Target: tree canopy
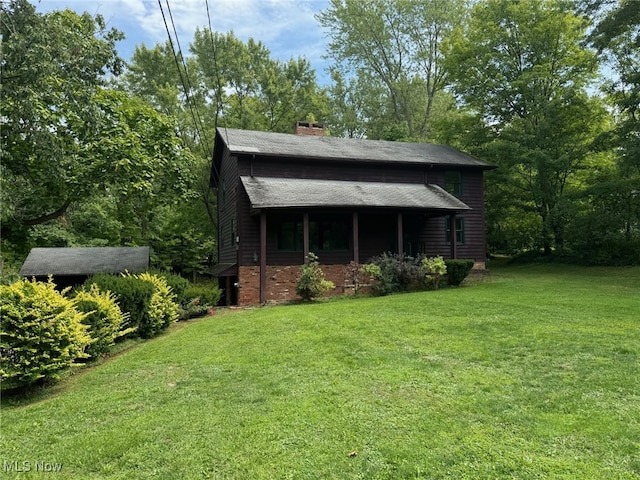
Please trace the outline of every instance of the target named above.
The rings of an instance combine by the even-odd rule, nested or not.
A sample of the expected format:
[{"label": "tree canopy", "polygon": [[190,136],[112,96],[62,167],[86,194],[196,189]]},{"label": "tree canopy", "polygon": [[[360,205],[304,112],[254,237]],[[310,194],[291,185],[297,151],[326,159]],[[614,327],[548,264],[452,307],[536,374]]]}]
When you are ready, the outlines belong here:
[{"label": "tree canopy", "polygon": [[[351,98],[358,98],[359,107],[348,114],[359,118],[360,126],[356,129],[365,130],[368,138],[429,140],[434,138],[431,121],[446,84],[442,46],[453,29],[461,21],[464,12],[462,0],[426,0],[418,2],[409,0],[375,0],[367,2],[348,0],[332,0],[329,8],[316,16],[329,35],[328,56],[335,61],[334,76],[335,86],[332,90],[337,116],[345,109],[339,106],[349,88]],[[345,118],[341,121],[353,124],[354,120]]]},{"label": "tree canopy", "polygon": [[[491,149],[496,163],[509,174],[509,187],[524,209],[531,209],[540,219],[539,242],[549,254],[552,248],[562,248],[568,211],[564,200],[580,170],[586,168],[596,137],[603,131],[605,114],[601,100],[588,96],[586,89],[596,77],[597,65],[595,53],[582,45],[587,26],[587,20],[576,15],[566,2],[513,2],[506,0],[489,0],[475,5],[466,25],[452,41],[447,57],[448,69],[454,82],[453,87],[465,107],[478,116],[492,130],[493,140],[485,147]],[[503,196],[502,184],[495,194]]]},{"label": "tree canopy", "polygon": [[333,0],[315,17],[329,38],[326,57],[332,60],[329,85],[319,86],[314,68],[306,58],[275,59],[265,43],[254,39],[241,40],[232,33],[197,29],[186,52],[170,41],[150,47],[139,44],[127,65],[115,51],[123,33],[106,27],[103,17],[63,10],[41,14],[26,0],[10,0],[1,4],[0,115],[0,213],[3,259],[23,255],[32,246],[151,244],[156,265],[188,273],[213,260],[217,233],[216,194],[208,182],[216,126],[291,133],[295,121],[312,118],[326,125],[332,135],[402,141],[423,141],[452,144],[500,167],[486,175],[488,251],[512,254],[530,251],[571,255],[586,263],[640,263],[640,3],[633,0],[543,0],[529,3],[506,0]]},{"label": "tree canopy", "polygon": [[123,35],[114,29],[106,30],[104,21],[101,16],[79,15],[69,10],[52,12],[44,15],[36,14],[34,7],[25,0],[16,0],[2,5],[0,24],[3,51],[0,85],[2,99],[0,113],[4,124],[0,132],[2,152],[2,224],[11,219],[22,225],[39,224],[63,215],[71,204],[86,195],[103,179],[105,174],[92,167],[87,146],[94,132],[91,127],[99,126],[100,110],[93,107],[95,96],[100,86],[105,84],[105,73],[119,74],[124,62],[116,55],[115,44]]},{"label": "tree canopy", "polygon": [[115,43],[123,37],[117,30],[106,30],[101,16],[79,15],[69,10],[38,14],[32,5],[23,0],[3,4],[3,13],[0,24],[3,49],[0,115],[4,123],[0,136],[2,144],[2,246],[23,250],[42,243],[55,246],[81,244],[147,244],[151,234],[150,219],[158,209],[187,200],[193,195],[195,158],[175,133],[176,125],[173,119],[157,111],[144,100],[107,88],[107,74],[118,75],[125,64],[116,54]]}]

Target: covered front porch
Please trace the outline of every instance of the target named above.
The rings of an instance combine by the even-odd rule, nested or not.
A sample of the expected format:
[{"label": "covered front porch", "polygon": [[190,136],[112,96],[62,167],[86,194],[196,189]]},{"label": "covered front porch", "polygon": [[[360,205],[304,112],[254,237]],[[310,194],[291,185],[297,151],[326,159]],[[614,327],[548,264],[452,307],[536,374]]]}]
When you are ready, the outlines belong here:
[{"label": "covered front porch", "polygon": [[[456,232],[456,215],[470,209],[465,204],[436,185],[418,184],[392,184],[388,183],[242,177],[242,182],[249,197],[254,217],[259,223],[259,249],[253,256],[256,266],[251,269],[251,276],[259,275],[260,303],[266,303],[269,282],[279,277],[268,272],[279,267],[279,272],[288,267],[300,267],[309,252],[315,252],[323,266],[345,266],[351,261],[360,263],[385,252],[413,255],[429,252],[426,231],[436,218],[441,221],[443,236],[445,223],[451,232]],[[451,241],[447,256],[457,259],[457,241]],[[239,282],[242,289],[242,277]]]}]

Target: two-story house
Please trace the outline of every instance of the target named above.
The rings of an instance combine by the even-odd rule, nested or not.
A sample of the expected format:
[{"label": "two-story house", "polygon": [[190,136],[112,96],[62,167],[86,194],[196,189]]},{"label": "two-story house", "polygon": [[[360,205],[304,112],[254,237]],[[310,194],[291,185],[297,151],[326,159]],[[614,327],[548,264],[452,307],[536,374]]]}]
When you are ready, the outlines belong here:
[{"label": "two-story house", "polygon": [[316,253],[327,278],[340,287],[344,284],[344,267],[352,260],[361,263],[384,252],[474,259],[477,268],[484,268],[486,255],[483,188],[483,172],[493,166],[448,146],[430,144],[348,139],[324,136],[322,128],[316,124],[298,123],[295,134],[288,134],[217,128],[212,171],[212,186],[217,188],[219,229],[218,264],[213,273],[220,278],[229,304],[249,305],[295,298],[295,280],[308,252]]}]

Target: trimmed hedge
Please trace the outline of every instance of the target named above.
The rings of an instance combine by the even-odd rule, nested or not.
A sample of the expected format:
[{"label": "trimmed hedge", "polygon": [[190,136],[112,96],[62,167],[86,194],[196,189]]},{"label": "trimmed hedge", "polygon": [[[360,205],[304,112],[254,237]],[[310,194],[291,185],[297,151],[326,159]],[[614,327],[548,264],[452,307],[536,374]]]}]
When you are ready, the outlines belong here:
[{"label": "trimmed hedge", "polygon": [[117,338],[133,332],[136,328],[125,328],[129,318],[129,313],[123,313],[117,303],[115,295],[108,291],[100,291],[97,284],[92,284],[89,290],[80,290],[73,299],[74,306],[77,310],[86,314],[83,323],[88,326],[92,341],[87,347],[86,352],[91,358],[96,358],[107,353]]},{"label": "trimmed hedge", "polygon": [[447,284],[454,286],[459,286],[464,280],[468,275],[473,267],[475,261],[467,259],[457,259],[453,260],[445,260],[446,267],[447,273]]},{"label": "trimmed hedge", "polygon": [[21,280],[8,286],[0,286],[0,368],[1,390],[5,390],[30,385],[39,380],[56,380],[62,371],[72,366],[76,360],[88,357],[84,351],[91,341],[87,326],[82,323],[85,316],[75,308],[73,302],[55,289],[55,284],[50,281],[46,283],[26,280]]},{"label": "trimmed hedge", "polygon": [[191,301],[195,299],[199,299],[199,304],[209,307],[216,307],[222,295],[222,292],[217,284],[213,283],[204,283],[202,284],[194,284],[189,286],[184,293],[184,297],[186,301]]},{"label": "trimmed hedge", "polygon": [[136,334],[141,337],[148,338],[155,334],[154,330],[149,324],[148,312],[155,289],[153,284],[147,281],[139,279],[133,276],[125,276],[105,274],[96,274],[87,280],[84,285],[85,290],[90,289],[92,284],[96,284],[101,291],[109,291],[115,295],[118,304],[122,312],[129,313],[130,326],[136,329]]},{"label": "trimmed hedge", "polygon": [[192,285],[190,281],[176,274],[166,272],[154,271],[149,272],[153,275],[163,278],[171,289],[172,293],[176,296],[176,302],[181,303],[190,299],[186,292],[190,289]]},{"label": "trimmed hedge", "polygon": [[147,323],[141,326],[142,331],[139,333],[145,338],[150,338],[169,326],[173,322],[177,320],[179,316],[179,308],[175,301],[175,296],[172,292],[165,279],[148,273],[142,273],[131,277],[147,282],[152,285],[154,291],[151,298],[147,314]]}]

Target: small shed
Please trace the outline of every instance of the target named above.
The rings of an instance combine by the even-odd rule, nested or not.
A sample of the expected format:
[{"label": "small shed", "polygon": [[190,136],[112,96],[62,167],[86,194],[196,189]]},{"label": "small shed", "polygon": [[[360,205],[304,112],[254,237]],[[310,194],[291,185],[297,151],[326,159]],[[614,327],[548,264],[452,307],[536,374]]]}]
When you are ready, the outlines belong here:
[{"label": "small shed", "polygon": [[20,276],[45,281],[51,275],[59,288],[81,284],[90,276],[97,273],[121,273],[127,271],[131,273],[145,272],[149,267],[150,250],[148,246],[142,247],[89,247],[67,248],[32,248],[20,271]]}]

